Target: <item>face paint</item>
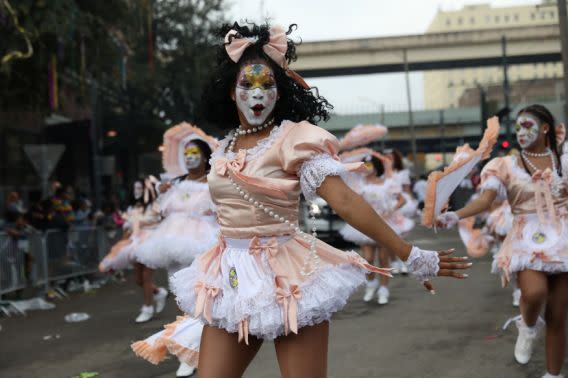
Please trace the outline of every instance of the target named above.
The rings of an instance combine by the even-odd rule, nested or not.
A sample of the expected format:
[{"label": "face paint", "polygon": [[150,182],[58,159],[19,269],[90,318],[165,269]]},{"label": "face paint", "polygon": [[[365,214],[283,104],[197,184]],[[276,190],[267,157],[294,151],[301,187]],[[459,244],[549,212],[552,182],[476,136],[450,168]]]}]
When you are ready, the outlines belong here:
[{"label": "face paint", "polygon": [[202,158],[201,151],[198,145],[189,141],[184,148],[184,157],[186,166],[188,170],[196,169],[201,163]]},{"label": "face paint", "polygon": [[524,115],[520,115],[517,119],[515,127],[516,133],[516,137],[519,144],[523,149],[532,146],[537,140],[539,135],[540,125],[538,120],[531,116]]},{"label": "face paint", "polygon": [[367,171],[366,172],[367,175],[370,175],[374,173],[374,168],[375,170],[373,163],[370,161],[365,161],[364,163],[364,167],[365,167]]},{"label": "face paint", "polygon": [[246,64],[241,70],[238,75],[235,91],[237,107],[244,116],[248,123],[253,126],[259,126],[263,124],[274,109],[278,94],[276,82],[272,70],[267,65],[261,64]]},{"label": "face paint", "polygon": [[143,187],[142,183],[138,182],[135,182],[134,184],[133,193],[134,197],[136,200],[140,199],[143,195]]}]

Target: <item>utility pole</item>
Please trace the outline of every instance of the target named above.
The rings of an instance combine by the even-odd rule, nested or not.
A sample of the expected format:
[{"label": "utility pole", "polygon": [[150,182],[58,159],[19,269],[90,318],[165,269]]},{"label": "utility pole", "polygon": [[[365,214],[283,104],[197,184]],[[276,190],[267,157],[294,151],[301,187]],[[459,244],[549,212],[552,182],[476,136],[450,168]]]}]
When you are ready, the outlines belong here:
[{"label": "utility pole", "polygon": [[439,116],[440,130],[441,137],[440,141],[441,145],[442,160],[444,165],[448,164],[447,163],[446,152],[446,140],[445,130],[446,132],[444,116],[444,111],[442,108],[439,112]]},{"label": "utility pole", "polygon": [[102,208],[101,189],[101,160],[99,155],[100,147],[100,137],[98,128],[99,116],[98,85],[97,80],[92,77],[91,96],[91,123],[90,128],[91,148],[93,172],[94,196],[94,201],[95,209],[98,210]]},{"label": "utility pole", "polygon": [[557,4],[559,20],[559,31],[561,43],[562,58],[563,64],[563,73],[564,95],[564,118],[568,117],[568,51],[568,35],[567,8],[565,0],[558,0]]},{"label": "utility pole", "polygon": [[[504,101],[505,111],[504,121],[506,129],[506,138],[509,142],[512,136],[511,134],[510,109],[510,87],[508,77],[508,70],[507,47],[507,40],[504,34],[501,39],[502,51],[503,82]],[[486,120],[482,120],[482,124],[483,122]]]},{"label": "utility pole", "polygon": [[[381,125],[385,126],[385,105],[383,104],[381,104],[380,109],[380,113]],[[381,151],[384,151],[385,149],[385,137],[381,138]]]},{"label": "utility pole", "polygon": [[413,117],[412,104],[410,88],[409,69],[407,54],[407,49],[403,49],[403,56],[405,75],[406,87],[408,108],[409,124],[410,131],[411,137],[412,159],[414,167],[414,173],[416,173],[417,167],[417,153],[416,140],[415,127]]}]

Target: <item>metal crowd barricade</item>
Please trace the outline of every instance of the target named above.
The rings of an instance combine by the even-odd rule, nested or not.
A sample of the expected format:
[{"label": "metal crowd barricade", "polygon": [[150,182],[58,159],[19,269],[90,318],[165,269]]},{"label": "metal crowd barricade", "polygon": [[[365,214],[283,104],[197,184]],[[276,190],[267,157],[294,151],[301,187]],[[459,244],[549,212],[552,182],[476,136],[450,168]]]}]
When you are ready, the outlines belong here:
[{"label": "metal crowd barricade", "polygon": [[26,263],[25,259],[26,247],[24,240],[20,241],[14,239],[6,233],[2,232],[0,235],[0,296],[1,296],[7,293],[23,289],[27,286],[26,271]]},{"label": "metal crowd barricade", "polygon": [[46,253],[46,262],[49,282],[60,280],[91,274],[97,272],[100,259],[101,239],[100,233],[104,231],[94,227],[79,227],[72,228],[67,231],[59,230],[47,230],[44,237],[44,246]]}]

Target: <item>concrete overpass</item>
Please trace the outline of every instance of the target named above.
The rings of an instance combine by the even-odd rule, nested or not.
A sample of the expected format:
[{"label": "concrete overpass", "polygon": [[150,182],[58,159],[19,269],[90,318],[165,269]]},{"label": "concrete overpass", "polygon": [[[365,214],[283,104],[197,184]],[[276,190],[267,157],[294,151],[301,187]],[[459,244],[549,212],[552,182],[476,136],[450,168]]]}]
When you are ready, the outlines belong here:
[{"label": "concrete overpass", "polygon": [[542,26],[502,28],[498,29],[467,31],[400,36],[311,42],[302,43],[297,50],[299,59],[291,66],[305,77],[316,77],[379,73],[404,71],[404,52],[406,50],[409,70],[415,71],[501,65],[502,53],[501,39],[504,35],[507,40],[507,54],[509,64],[556,62],[561,60],[561,51],[558,25],[544,25]]}]

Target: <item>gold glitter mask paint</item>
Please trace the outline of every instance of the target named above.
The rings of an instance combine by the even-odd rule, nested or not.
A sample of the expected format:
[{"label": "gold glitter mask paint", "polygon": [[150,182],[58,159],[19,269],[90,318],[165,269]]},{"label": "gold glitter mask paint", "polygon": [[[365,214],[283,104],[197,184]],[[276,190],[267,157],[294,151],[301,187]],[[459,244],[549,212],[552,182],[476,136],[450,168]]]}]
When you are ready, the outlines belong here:
[{"label": "gold glitter mask paint", "polygon": [[276,83],[272,71],[266,65],[260,64],[251,64],[243,67],[239,74],[239,78],[237,83],[237,87],[249,90],[257,88],[264,89],[268,89],[276,87]]}]

